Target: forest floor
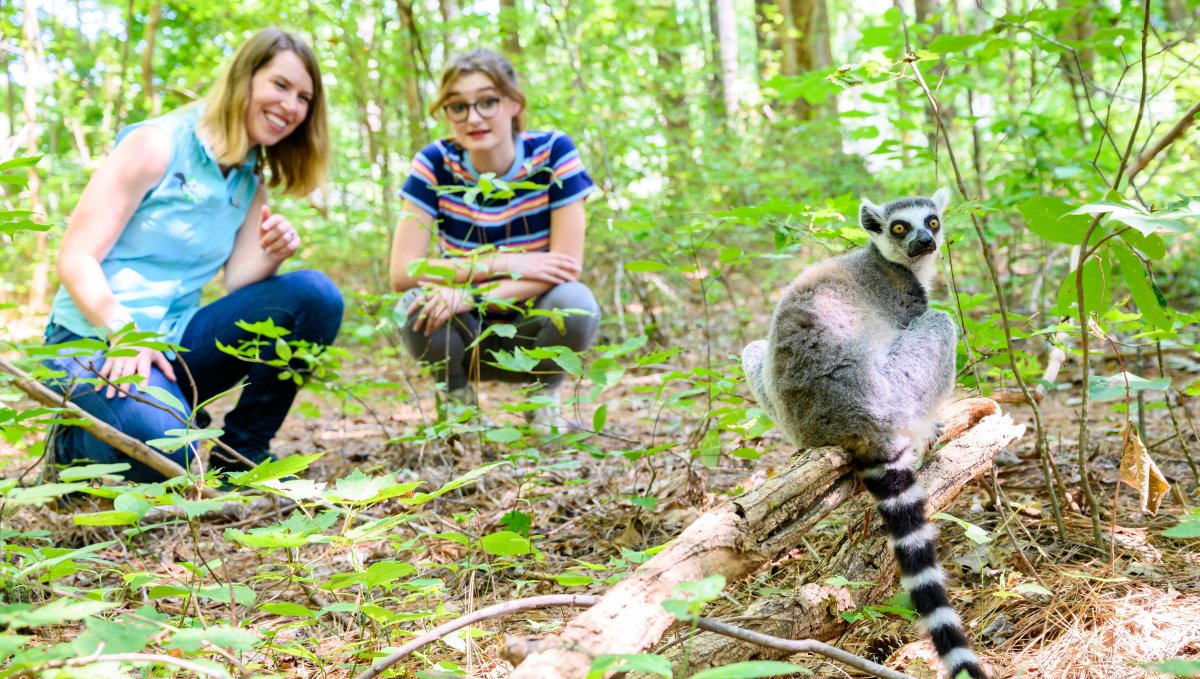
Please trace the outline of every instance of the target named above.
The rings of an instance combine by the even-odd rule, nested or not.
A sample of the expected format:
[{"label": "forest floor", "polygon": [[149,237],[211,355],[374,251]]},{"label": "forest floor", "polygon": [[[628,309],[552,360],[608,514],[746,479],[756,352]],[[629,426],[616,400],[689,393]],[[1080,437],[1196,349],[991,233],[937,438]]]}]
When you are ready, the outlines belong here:
[{"label": "forest floor", "polygon": [[[377,358],[362,353],[342,368],[345,383],[395,384],[357,402],[306,389],[273,445],[278,455],[327,451],[303,476],[331,483],[357,469],[375,475],[397,471],[400,480],[423,479],[427,491],[490,460],[510,459],[471,484],[434,501],[398,530],[420,543],[412,558],[421,578],[440,578],[446,587],[436,602],[417,592],[395,595],[393,612],[439,609],[438,621],[505,600],[545,593],[602,593],[655,547],[672,539],[702,512],[772,475],[792,452],[773,432],[750,444],[764,453],[757,461],[722,456],[712,467],[687,454],[686,440],[700,426],[698,407],[666,407],[645,389],[661,382],[659,371],[631,372],[603,394],[608,422],[586,453],[569,438],[533,438],[525,449],[490,442],[479,435],[423,440],[420,434],[433,412],[432,382],[393,358],[382,372]],[[1017,544],[1007,538],[986,477],[958,498],[949,513],[986,531],[984,542],[969,541],[962,530],[942,520],[941,554],[954,582],[954,600],[994,677],[1056,678],[1165,676],[1138,665],[1170,658],[1200,658],[1200,552],[1195,541],[1166,539],[1161,533],[1200,496],[1165,408],[1151,407],[1145,414],[1146,442],[1164,475],[1176,485],[1155,517],[1139,509],[1136,490],[1122,488],[1117,518],[1115,560],[1094,546],[1089,516],[1064,508],[1067,535],[1058,537],[1033,447],[1031,412],[1022,405],[1005,405],[1004,410],[1031,432],[998,456],[996,469]],[[209,601],[203,608],[210,621],[252,618],[252,628],[271,636],[273,649],[295,640],[321,661],[286,652],[244,655],[242,659],[289,676],[349,677],[366,667],[360,651],[403,643],[399,634],[385,644],[369,638],[380,626],[353,627],[354,614],[312,622]],[[222,537],[229,525],[203,523],[191,537],[185,524],[140,536],[142,549],[119,545],[101,554],[111,562],[167,580],[187,576],[180,563],[218,560],[217,578],[254,587],[260,601],[311,603],[301,589],[253,577],[264,569],[264,558]],[[476,635],[434,643],[406,662],[406,677],[443,661],[472,677],[505,678],[511,666],[499,657],[501,632],[518,636],[552,632],[576,613],[554,608],[481,624]],[[800,586],[865,505],[861,497],[834,512],[788,556],[738,584],[704,611],[719,620],[735,617],[757,596]],[[920,677],[934,677],[926,662],[932,651],[912,624],[896,614],[875,610],[831,643]],[[1120,463],[1122,416],[1105,403],[1091,409],[1089,469],[1097,486],[1106,540]],[[1043,417],[1059,470],[1071,490],[1077,489],[1078,404],[1063,395],[1079,393],[1069,366],[1043,405]],[[513,512],[527,516],[541,559],[471,561],[472,553],[459,541],[418,539],[445,532],[484,535],[508,526]],[[47,528],[65,548],[118,537],[113,529],[76,527],[71,516],[35,506],[22,509],[9,520],[23,529]],[[396,558],[396,541],[374,539],[340,551],[315,547],[304,555],[330,576],[381,559]],[[484,385],[482,404],[499,426],[521,418],[501,405],[519,399],[507,385]],[[12,444],[0,443],[0,476],[14,477],[32,462]],[[863,676],[834,665],[796,657],[823,677]],[[241,531],[274,524],[281,516],[268,512],[236,522]],[[1183,384],[1196,379],[1194,361],[1171,361]],[[1019,585],[1036,584],[1016,550],[1034,567],[1049,595]],[[677,445],[632,461],[626,453],[672,442]],[[431,627],[426,621],[395,623],[391,630]],[[576,416],[591,423],[594,404],[584,404]],[[163,612],[180,613],[168,597],[157,601]],[[350,589],[329,597],[356,602]],[[1190,431],[1184,438],[1195,456],[1198,446]],[[217,424],[228,404],[216,405]],[[563,580],[564,573],[590,577]]]}]

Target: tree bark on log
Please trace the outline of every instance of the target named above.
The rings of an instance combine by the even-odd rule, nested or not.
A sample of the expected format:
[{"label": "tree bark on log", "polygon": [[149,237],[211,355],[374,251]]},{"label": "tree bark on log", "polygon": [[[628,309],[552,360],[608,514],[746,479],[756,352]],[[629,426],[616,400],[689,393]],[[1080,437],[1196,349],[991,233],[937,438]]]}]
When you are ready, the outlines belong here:
[{"label": "tree bark on log", "polygon": [[[654,645],[676,621],[662,606],[662,601],[674,597],[674,586],[720,573],[732,582],[792,549],[812,526],[859,490],[847,457],[839,448],[819,448],[796,452],[786,470],[736,499],[701,516],[670,545],[605,594],[600,602],[567,625],[557,637],[545,641],[515,669],[512,679],[574,679],[586,676],[593,658],[603,654],[638,653]],[[1024,427],[999,414],[999,406],[988,399],[969,399],[949,405],[941,414],[946,430],[943,441],[971,430],[942,449],[917,476],[929,494],[929,508],[942,508],[949,504],[969,482],[987,470],[996,452],[1023,434]],[[890,554],[877,533],[865,544],[847,544],[842,551],[840,573],[876,572],[882,567],[890,582]],[[830,639],[838,628],[821,604],[834,594],[843,605],[849,605],[844,596],[817,587],[802,588],[797,595],[809,601],[800,633]],[[699,654],[692,652],[693,668]]]}]

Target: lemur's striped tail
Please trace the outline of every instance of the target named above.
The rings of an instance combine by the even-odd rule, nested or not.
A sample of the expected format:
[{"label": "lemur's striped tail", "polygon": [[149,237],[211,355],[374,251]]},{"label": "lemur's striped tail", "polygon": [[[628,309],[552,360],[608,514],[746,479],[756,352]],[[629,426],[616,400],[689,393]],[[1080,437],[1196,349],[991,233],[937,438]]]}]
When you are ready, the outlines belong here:
[{"label": "lemur's striped tail", "polygon": [[900,571],[902,585],[908,593],[951,679],[956,678],[963,670],[973,679],[987,679],[964,633],[960,618],[950,604],[944,583],[945,574],[937,559],[935,529],[925,518],[925,491],[916,483],[913,452],[907,451],[894,462],[860,469],[859,474],[869,492],[876,498],[878,509],[886,524]]}]

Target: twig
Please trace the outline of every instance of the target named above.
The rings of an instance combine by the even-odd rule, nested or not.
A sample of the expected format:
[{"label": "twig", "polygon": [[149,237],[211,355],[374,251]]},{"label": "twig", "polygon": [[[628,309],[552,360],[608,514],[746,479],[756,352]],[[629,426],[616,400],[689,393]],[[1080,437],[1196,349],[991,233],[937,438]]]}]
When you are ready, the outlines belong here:
[{"label": "twig", "polygon": [[1019,557],[1027,572],[1034,577],[1043,588],[1049,591],[1049,589],[1025,554],[1010,526],[1003,507],[995,464],[990,469],[995,504],[1005,531],[1016,553]]},{"label": "twig", "polygon": [[169,655],[161,654],[135,653],[126,653],[122,654],[94,655],[50,661],[37,666],[23,670],[13,677],[33,677],[46,670],[65,667],[79,667],[104,662],[142,662],[172,665],[196,674],[223,679],[229,677],[228,673],[213,669],[202,665]]},{"label": "twig", "polygon": [[700,629],[720,634],[765,647],[792,653],[813,653],[833,659],[851,667],[884,679],[913,679],[909,676],[852,654],[846,651],[812,639],[790,640],[763,634],[706,618],[698,618],[696,626]]},{"label": "twig", "polygon": [[[120,431],[87,412],[68,399],[29,377],[29,375],[5,359],[0,358],[0,370],[14,376],[13,383],[31,398],[45,406],[70,410],[75,416],[88,422],[80,426],[98,439],[112,446],[133,459],[150,467],[168,479],[187,475],[187,471],[181,466],[139,440]],[[216,489],[205,486],[200,490],[204,497],[215,498],[221,495]]]},{"label": "twig", "polygon": [[[354,679],[373,679],[390,667],[420,648],[462,628],[481,621],[523,611],[560,606],[591,607],[600,601],[600,597],[593,595],[543,595],[509,601],[484,608],[442,624],[406,644],[359,675]],[[789,640],[755,632],[707,618],[700,617],[694,622],[697,628],[762,646],[792,653],[815,653],[835,660],[883,679],[913,679],[906,675],[824,643],[814,640]]]},{"label": "twig", "polygon": [[372,679],[416,650],[456,630],[483,620],[519,612],[559,606],[591,607],[599,601],[599,597],[592,595],[543,595],[510,601],[483,608],[440,625],[402,646],[390,655],[376,662],[367,670],[357,675],[355,679]]},{"label": "twig", "polygon": [[[1052,480],[1045,472],[1049,466],[1046,457],[1046,436],[1040,408],[1023,377],[1017,363],[1016,350],[1004,292],[989,243],[977,214],[973,210],[969,212],[996,295],[997,306],[1000,314],[1008,361],[1014,377],[1034,416],[1035,426],[1035,448],[1043,459],[1043,470],[1047,489],[1060,539],[1065,539],[1066,534],[1060,511],[1052,489]],[[943,137],[947,142],[945,146],[958,189],[964,200],[970,200],[966,184],[958,165],[945,121],[941,113],[940,104],[928,86],[917,66],[917,58],[906,36],[904,62],[911,66],[915,81],[927,98]],[[897,2],[896,7],[900,11],[903,25],[907,22],[901,3]]]},{"label": "twig", "polygon": [[1126,174],[1128,181],[1132,182],[1133,178],[1139,173],[1170,144],[1182,137],[1190,126],[1195,123],[1200,112],[1200,100],[1193,105],[1157,143],[1138,154],[1130,164]]}]

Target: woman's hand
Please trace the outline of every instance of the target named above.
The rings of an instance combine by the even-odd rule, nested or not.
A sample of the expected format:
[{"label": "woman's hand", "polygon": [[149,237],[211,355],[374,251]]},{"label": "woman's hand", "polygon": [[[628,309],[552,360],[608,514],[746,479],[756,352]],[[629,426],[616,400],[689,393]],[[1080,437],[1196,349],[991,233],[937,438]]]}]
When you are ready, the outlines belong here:
[{"label": "woman's hand", "polygon": [[158,367],[168,380],[175,382],[176,376],[170,362],[161,351],[140,347],[135,356],[107,358],[98,373],[108,384],[101,383],[96,388],[96,392],[105,389],[105,397],[110,399],[119,393],[120,398],[126,398],[130,384],[111,384],[121,378],[136,374],[142,376],[143,384],[148,383],[152,367]]},{"label": "woman's hand", "polygon": [[263,251],[276,260],[281,262],[294,255],[301,246],[301,238],[289,220],[284,216],[272,213],[268,205],[263,204],[259,232],[259,244]]},{"label": "woman's hand", "polygon": [[414,331],[423,331],[427,337],[448,322],[450,317],[471,310],[470,300],[463,289],[422,283],[422,287],[424,294],[411,304],[405,312],[410,316],[416,311],[417,319],[413,326]]},{"label": "woman's hand", "polygon": [[541,281],[555,285],[579,279],[581,268],[579,260],[569,255],[555,252],[531,252],[529,253],[502,253],[492,267],[494,274],[503,275],[504,273],[515,274],[520,279]]}]

